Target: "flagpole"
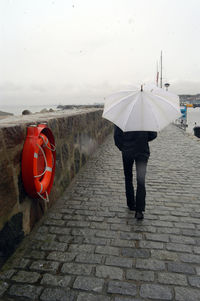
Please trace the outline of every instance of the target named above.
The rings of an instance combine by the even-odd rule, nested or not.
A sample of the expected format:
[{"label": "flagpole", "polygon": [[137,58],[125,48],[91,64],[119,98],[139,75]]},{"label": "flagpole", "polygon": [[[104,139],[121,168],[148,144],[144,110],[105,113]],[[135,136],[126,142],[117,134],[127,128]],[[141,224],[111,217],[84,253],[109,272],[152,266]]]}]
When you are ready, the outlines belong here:
[{"label": "flagpole", "polygon": [[158,88],[159,78],[159,73],[158,66],[158,62],[157,60],[157,64],[156,77],[156,85]]}]

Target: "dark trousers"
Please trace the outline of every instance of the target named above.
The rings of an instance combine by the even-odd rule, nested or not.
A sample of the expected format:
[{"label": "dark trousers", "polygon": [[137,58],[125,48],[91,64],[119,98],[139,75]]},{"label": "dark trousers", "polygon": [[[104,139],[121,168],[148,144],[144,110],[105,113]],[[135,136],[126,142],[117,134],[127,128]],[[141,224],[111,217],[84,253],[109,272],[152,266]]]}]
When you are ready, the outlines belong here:
[{"label": "dark trousers", "polygon": [[[145,199],[146,195],[145,182],[145,178],[148,159],[147,157],[143,156],[134,156],[131,151],[123,151],[122,154],[123,163],[125,179],[125,184],[126,194],[127,204],[130,208],[136,206],[136,211],[145,211]],[[136,200],[134,195],[133,178],[133,166],[135,160],[136,168],[137,189],[136,192]]]}]

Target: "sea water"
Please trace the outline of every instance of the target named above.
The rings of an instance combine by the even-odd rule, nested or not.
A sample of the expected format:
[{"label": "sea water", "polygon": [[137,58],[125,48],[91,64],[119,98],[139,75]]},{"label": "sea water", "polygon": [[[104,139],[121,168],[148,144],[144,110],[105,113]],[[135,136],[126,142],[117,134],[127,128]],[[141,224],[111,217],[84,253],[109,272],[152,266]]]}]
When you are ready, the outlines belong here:
[{"label": "sea water", "polygon": [[11,113],[17,116],[22,114],[22,113],[24,110],[28,110],[32,113],[40,112],[43,109],[48,109],[48,111],[51,107],[53,110],[57,110],[57,106],[59,106],[54,104],[52,105],[0,105],[0,111],[7,112],[7,113]]}]

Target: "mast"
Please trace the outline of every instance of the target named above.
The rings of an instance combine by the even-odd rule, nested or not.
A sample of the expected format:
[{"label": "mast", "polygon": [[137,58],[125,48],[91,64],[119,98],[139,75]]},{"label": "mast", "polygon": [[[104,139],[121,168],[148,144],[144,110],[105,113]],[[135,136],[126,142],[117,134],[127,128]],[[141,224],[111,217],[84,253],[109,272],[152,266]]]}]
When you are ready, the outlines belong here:
[{"label": "mast", "polygon": [[157,60],[157,64],[156,77],[156,85],[158,88],[159,82],[159,73],[158,66],[158,62]]},{"label": "mast", "polygon": [[162,88],[162,50],[161,52],[161,68],[160,73],[161,71],[160,76],[160,88]]}]

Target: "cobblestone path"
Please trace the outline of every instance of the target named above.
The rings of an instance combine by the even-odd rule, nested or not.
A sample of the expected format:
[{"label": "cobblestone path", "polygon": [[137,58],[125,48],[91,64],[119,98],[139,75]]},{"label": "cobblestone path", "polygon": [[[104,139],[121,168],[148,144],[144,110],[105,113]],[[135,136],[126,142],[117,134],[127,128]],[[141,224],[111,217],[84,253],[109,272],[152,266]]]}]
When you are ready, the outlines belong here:
[{"label": "cobblestone path", "polygon": [[151,155],[148,166],[147,175],[147,203],[144,221],[137,221],[134,217],[134,213],[127,209],[125,200],[123,172],[120,152],[114,146],[111,135],[81,171],[74,181],[33,232],[23,243],[20,248],[24,251],[23,255],[14,256],[6,270],[1,276],[0,289],[0,300],[10,301],[19,300],[66,301],[70,300],[87,301],[118,301],[165,300],[192,301],[200,300],[200,141],[195,137],[189,136],[177,127],[171,125],[159,135],[157,139],[151,143]]}]

